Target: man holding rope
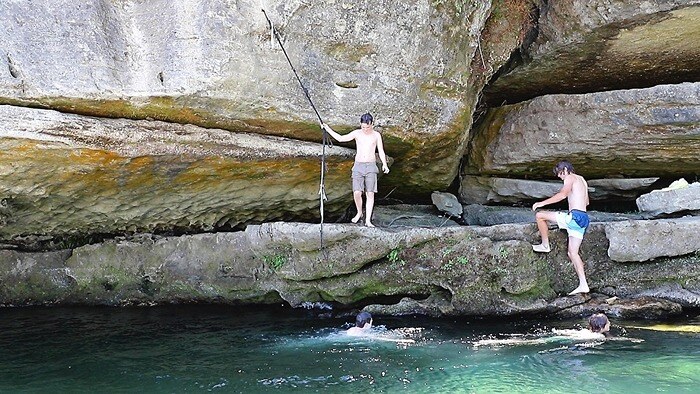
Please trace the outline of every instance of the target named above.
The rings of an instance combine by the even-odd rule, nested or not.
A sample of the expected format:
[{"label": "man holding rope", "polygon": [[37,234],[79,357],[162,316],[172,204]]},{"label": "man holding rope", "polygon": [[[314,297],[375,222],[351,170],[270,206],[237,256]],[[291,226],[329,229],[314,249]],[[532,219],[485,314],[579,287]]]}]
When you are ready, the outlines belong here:
[{"label": "man holding rope", "polygon": [[362,194],[364,191],[366,198],[366,205],[365,226],[374,227],[371,221],[374,202],[374,196],[377,191],[377,176],[379,171],[376,162],[375,151],[378,151],[382,165],[382,169],[385,174],[389,172],[381,135],[373,129],[373,118],[371,114],[367,113],[360,118],[361,127],[345,135],[341,135],[334,131],[326,123],[321,123],[321,128],[339,142],[347,142],[355,140],[356,144],[356,150],[355,161],[352,171],[353,196],[357,211],[357,215],[351,219],[352,223],[358,223],[362,216]]}]

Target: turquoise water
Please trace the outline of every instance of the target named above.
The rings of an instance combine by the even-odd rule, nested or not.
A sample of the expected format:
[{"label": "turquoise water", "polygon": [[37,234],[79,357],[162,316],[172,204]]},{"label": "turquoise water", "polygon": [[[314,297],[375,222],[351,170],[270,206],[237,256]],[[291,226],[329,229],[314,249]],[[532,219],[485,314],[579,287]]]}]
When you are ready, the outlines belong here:
[{"label": "turquoise water", "polygon": [[[574,340],[551,338],[552,328],[565,329],[580,328],[584,319],[547,322],[502,320],[498,322],[408,317],[375,319],[375,337],[352,338],[343,334],[352,318],[324,318],[305,310],[187,306],[146,308],[0,308],[0,392],[318,392],[346,392],[357,391],[439,393],[447,392],[502,393],[615,393],[698,392],[700,385],[700,333],[660,332],[629,327],[652,323],[613,321],[613,330],[618,340]],[[506,343],[475,347],[478,340],[503,339]],[[699,317],[687,317],[682,324],[700,325]],[[524,344],[510,344],[523,339],[530,340]]]}]

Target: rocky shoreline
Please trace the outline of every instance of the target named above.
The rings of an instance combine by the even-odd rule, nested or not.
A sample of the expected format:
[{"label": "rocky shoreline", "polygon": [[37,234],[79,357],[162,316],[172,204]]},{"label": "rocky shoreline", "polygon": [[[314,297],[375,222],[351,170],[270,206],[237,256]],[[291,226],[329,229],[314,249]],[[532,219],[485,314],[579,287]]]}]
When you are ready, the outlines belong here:
[{"label": "rocky shoreline", "polygon": [[[146,234],[68,249],[38,253],[0,250],[0,302],[4,305],[70,304],[93,305],[152,305],[178,303],[219,303],[245,305],[285,303],[295,307],[310,302],[331,302],[342,308],[364,308],[378,314],[424,314],[434,316],[512,316],[543,315],[561,317],[581,316],[598,310],[623,318],[666,318],[700,308],[700,243],[687,235],[699,233],[700,217],[606,222],[593,222],[581,249],[592,292],[586,295],[564,296],[577,282],[566,252],[566,237],[562,231],[552,232],[553,252],[544,255],[534,253],[530,246],[538,237],[534,223],[513,223],[488,226],[463,226],[446,220],[436,209],[422,208],[423,215],[405,215],[432,219],[432,223],[371,228],[350,224],[324,224],[324,249],[320,250],[320,226],[316,224],[275,222],[249,226],[243,231],[169,237]],[[397,217],[396,208],[378,207],[377,225]],[[654,245],[652,254],[641,246]],[[635,238],[625,232],[634,228]]]}]

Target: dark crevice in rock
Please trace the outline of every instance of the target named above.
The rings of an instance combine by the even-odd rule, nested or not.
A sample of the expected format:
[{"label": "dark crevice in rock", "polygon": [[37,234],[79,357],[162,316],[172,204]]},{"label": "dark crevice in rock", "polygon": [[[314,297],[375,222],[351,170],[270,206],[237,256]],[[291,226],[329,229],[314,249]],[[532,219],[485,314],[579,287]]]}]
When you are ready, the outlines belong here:
[{"label": "dark crevice in rock", "polygon": [[20,78],[20,74],[12,60],[12,59],[8,53],[7,58],[8,67],[10,75],[14,78]]},{"label": "dark crevice in rock", "polygon": [[[547,12],[548,0],[544,0],[540,5],[534,5],[531,12],[532,27],[525,33],[524,38],[520,46],[511,53],[510,57],[489,79],[481,92],[486,92],[491,85],[502,76],[507,74],[520,66],[531,61],[529,54],[529,49],[536,40],[539,34],[539,24],[540,16]],[[489,106],[498,106],[497,103],[487,103],[482,93],[479,98],[474,116],[475,123],[478,119]]]},{"label": "dark crevice in rock", "polygon": [[396,295],[379,295],[372,297],[365,298],[358,302],[348,305],[351,307],[362,308],[368,305],[394,305],[399,303],[403,299],[407,298],[411,299],[415,301],[422,301],[427,299],[431,295],[427,294],[398,294]]}]

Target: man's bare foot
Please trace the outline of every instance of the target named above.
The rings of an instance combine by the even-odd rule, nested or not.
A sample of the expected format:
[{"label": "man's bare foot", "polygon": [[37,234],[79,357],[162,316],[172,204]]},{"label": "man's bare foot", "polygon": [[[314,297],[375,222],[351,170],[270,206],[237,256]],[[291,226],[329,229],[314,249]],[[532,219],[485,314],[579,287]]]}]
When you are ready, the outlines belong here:
[{"label": "man's bare foot", "polygon": [[354,223],[358,223],[359,219],[360,220],[362,216],[359,212],[356,216],[351,219],[351,222]]},{"label": "man's bare foot", "polygon": [[551,250],[549,245],[541,244],[537,245],[532,245],[532,247],[535,252],[546,253],[550,252],[550,250]]},{"label": "man's bare foot", "polygon": [[582,293],[588,293],[589,291],[589,287],[586,285],[578,285],[580,286],[575,289],[567,295],[574,295]]},{"label": "man's bare foot", "polygon": [[370,227],[374,228],[375,227],[371,222],[367,222],[365,223],[366,227]]}]

